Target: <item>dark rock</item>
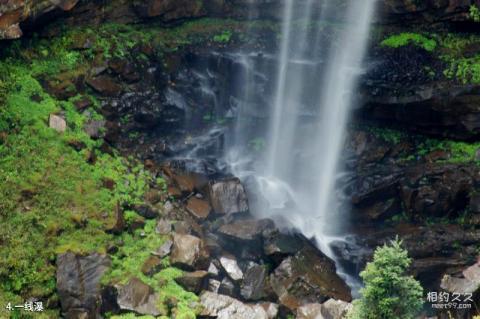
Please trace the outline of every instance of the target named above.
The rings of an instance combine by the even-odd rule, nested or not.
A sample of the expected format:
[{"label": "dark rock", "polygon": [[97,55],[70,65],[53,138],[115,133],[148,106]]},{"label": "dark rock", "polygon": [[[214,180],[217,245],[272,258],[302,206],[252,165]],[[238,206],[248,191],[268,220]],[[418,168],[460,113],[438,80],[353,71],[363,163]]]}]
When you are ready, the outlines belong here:
[{"label": "dark rock", "polygon": [[115,180],[111,179],[112,178],[108,178],[104,177],[106,178],[102,178],[102,186],[107,189],[112,190],[114,190],[116,186],[116,184]]},{"label": "dark rock", "polygon": [[133,278],[125,285],[117,287],[117,302],[121,310],[133,311],[140,314],[147,315],[158,316],[161,314],[156,306],[159,296],[155,294],[152,288],[144,283],[140,280],[136,278]]},{"label": "dark rock", "polygon": [[71,11],[77,4],[79,0],[59,0],[61,1],[48,0],[29,2],[18,0],[0,1],[0,39],[15,39],[21,37],[23,34],[19,24],[27,19],[34,20],[43,15],[50,14],[59,11]]},{"label": "dark rock", "polygon": [[93,105],[93,104],[90,98],[86,96],[82,96],[81,98],[75,101],[74,102],[75,107],[78,111],[82,112],[83,111],[89,107]]},{"label": "dark rock", "polygon": [[94,78],[87,78],[86,83],[96,91],[101,94],[107,96],[115,97],[120,95],[122,91],[122,89],[121,85],[111,78],[105,75],[101,75]]},{"label": "dark rock", "polygon": [[187,272],[182,275],[182,276],[175,279],[176,282],[188,291],[197,294],[199,294],[203,288],[204,288],[206,279],[208,275],[209,274],[205,271],[197,271],[193,272]]},{"label": "dark rock", "polygon": [[302,305],[309,303],[313,303],[331,298],[348,301],[351,301],[350,289],[336,273],[335,264],[318,250],[310,244],[306,242],[303,248],[293,256],[286,259],[278,266],[270,277],[270,282],[274,291],[277,295],[281,304],[293,311]]},{"label": "dark rock", "polygon": [[157,0],[148,0],[142,2],[136,3],[135,7],[137,11],[141,17],[160,17],[164,21],[170,21],[187,18],[199,17],[204,15],[205,13],[203,6],[203,2],[194,2],[187,0],[178,0],[180,1],[170,0],[163,1]]},{"label": "dark rock", "polygon": [[219,228],[218,232],[223,235],[228,237],[229,239],[236,240],[240,242],[245,241],[254,241],[260,239],[264,233],[264,232],[273,231],[275,228],[274,224],[272,220],[266,219],[258,220],[250,219],[248,220],[241,220],[233,222],[234,223],[224,225]]},{"label": "dark rock", "polygon": [[207,201],[194,197],[192,197],[188,200],[186,208],[193,216],[194,217],[200,220],[204,220],[204,219],[208,218],[209,215],[211,211],[211,207],[209,203]]},{"label": "dark rock", "polygon": [[218,292],[220,294],[230,296],[235,298],[237,295],[237,288],[235,284],[232,280],[227,277],[226,277],[221,280],[217,293]]},{"label": "dark rock", "polygon": [[221,282],[215,279],[209,279],[208,283],[208,287],[207,290],[214,293],[218,293],[220,288]]},{"label": "dark rock", "polygon": [[174,234],[173,238],[173,242],[172,251],[170,256],[170,260],[173,265],[177,265],[181,267],[187,268],[193,268],[205,262],[206,259],[208,259],[208,252],[206,252],[205,248],[201,239],[197,237],[190,235]]},{"label": "dark rock", "polygon": [[136,218],[136,219],[130,222],[128,226],[128,230],[130,233],[134,233],[136,230],[143,229],[145,225],[145,220],[142,218]]},{"label": "dark rock", "polygon": [[150,256],[144,263],[142,266],[141,271],[144,275],[148,276],[152,276],[157,273],[163,268],[162,261],[159,257],[155,256]]},{"label": "dark rock", "polygon": [[268,279],[268,271],[266,266],[253,263],[248,265],[248,266],[245,272],[243,280],[241,284],[240,295],[246,300],[259,300],[264,298],[266,294],[265,284]]},{"label": "dark rock", "polygon": [[209,191],[211,203],[214,210],[217,214],[230,214],[242,212],[246,212],[249,210],[247,196],[244,188],[239,179],[235,178],[231,178],[233,179],[228,179],[214,182],[210,184],[210,191]]},{"label": "dark rock", "polygon": [[265,240],[264,245],[264,251],[266,255],[272,258],[277,261],[281,261],[283,259],[288,256],[293,255],[299,251],[303,246],[303,241],[298,237],[294,235],[286,234],[278,232],[274,232],[269,235]]},{"label": "dark rock", "polygon": [[94,139],[98,139],[101,138],[103,133],[104,133],[105,125],[106,122],[103,120],[90,120],[86,122],[84,126],[84,130],[90,137]]},{"label": "dark rock", "polygon": [[126,222],[124,217],[124,213],[122,209],[119,204],[118,202],[115,207],[114,213],[115,219],[114,218],[114,223],[107,231],[117,235],[122,233],[126,227]]},{"label": "dark rock", "polygon": [[475,214],[479,214],[480,212],[480,193],[475,193],[470,196],[469,209]]},{"label": "dark rock", "polygon": [[100,280],[104,273],[110,266],[111,262],[107,256],[96,254],[85,256],[78,256],[70,252],[57,255],[57,289],[62,309],[63,315],[67,318],[101,318],[99,311],[101,297],[100,294]]},{"label": "dark rock", "polygon": [[134,65],[131,64],[128,60],[124,59],[119,59],[117,58],[110,61],[109,66],[114,72],[121,76],[123,80],[129,83],[131,83],[138,82],[141,78]]},{"label": "dark rock", "polygon": [[159,215],[158,211],[153,208],[152,206],[143,204],[145,205],[139,205],[134,208],[137,213],[141,216],[147,219],[153,219],[158,217]]},{"label": "dark rock", "polygon": [[[151,189],[145,193],[144,197],[145,201],[153,205],[154,205],[160,202],[164,197],[163,192],[156,189]],[[145,163],[145,167],[149,168],[148,167],[147,163]]]}]

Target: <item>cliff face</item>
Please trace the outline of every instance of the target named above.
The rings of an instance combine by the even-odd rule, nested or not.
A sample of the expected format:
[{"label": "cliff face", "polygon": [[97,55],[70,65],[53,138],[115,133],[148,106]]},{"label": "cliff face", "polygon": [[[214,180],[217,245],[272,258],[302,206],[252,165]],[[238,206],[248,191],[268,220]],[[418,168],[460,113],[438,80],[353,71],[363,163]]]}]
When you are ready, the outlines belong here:
[{"label": "cliff face", "polygon": [[[85,141],[72,134],[51,147],[61,149],[43,161],[59,164],[53,169],[47,165],[31,179],[40,184],[12,186],[8,190],[19,191],[8,198],[24,218],[31,209],[36,213],[36,201],[50,186],[49,175],[61,180],[78,169],[79,186],[90,177],[92,185],[125,194],[124,185],[132,184],[132,177],[122,179],[127,168],[98,180],[99,172],[81,173],[97,162],[101,172],[112,159],[96,158],[104,153],[136,154],[151,173],[150,191],[137,202],[122,206],[109,202],[109,223],[87,239],[109,237],[94,246],[105,246],[108,257],[64,254],[57,257],[57,286],[63,306],[76,299],[74,283],[70,287],[64,276],[80,262],[79,276],[95,267],[91,282],[94,299],[79,301],[84,311],[97,314],[98,281],[111,256],[116,273],[109,285],[131,270],[129,263],[138,263],[143,269],[135,274],[157,290],[151,275],[162,268],[157,255],[166,256],[173,244],[178,263],[190,271],[179,281],[196,293],[203,291],[206,283],[216,285],[219,293],[246,300],[275,300],[290,314],[295,312],[299,303],[312,302],[334,295],[320,290],[325,280],[331,281],[346,301],[350,299],[348,290],[337,277],[332,263],[300,236],[283,235],[267,221],[258,221],[240,214],[227,218],[217,203],[235,196],[227,211],[245,205],[245,193],[238,180],[226,178],[212,160],[198,159],[168,162],[171,158],[200,146],[204,154],[213,154],[224,141],[222,136],[213,134],[200,141],[193,138],[224,122],[231,110],[226,106],[240,97],[236,76],[246,70],[233,54],[239,47],[256,52],[271,52],[276,46],[278,26],[270,21],[279,19],[281,0],[258,0],[251,17],[260,18],[255,30],[248,23],[223,19],[199,19],[203,17],[246,18],[249,0],[43,1],[0,0],[0,38],[12,39],[27,35],[22,47],[11,50],[21,66],[1,64],[16,76],[0,78],[0,101],[6,84],[6,108],[14,124],[23,116],[28,129],[39,105],[45,109],[38,126],[50,125],[57,130],[89,135]],[[477,63],[480,42],[469,14],[471,5],[480,5],[480,0],[384,0],[379,3],[377,35],[373,35],[367,71],[363,77],[355,118],[345,150],[353,177],[348,190],[359,245],[333,247],[346,265],[357,272],[370,257],[375,247],[399,233],[414,260],[413,271],[425,286],[436,291],[443,274],[454,274],[476,259],[480,237],[480,142],[480,72]],[[75,249],[77,229],[86,234],[105,221],[103,212],[91,214],[86,207],[75,207],[81,212],[59,222],[57,216],[69,216],[62,209],[45,231],[40,227],[38,238],[73,238]],[[154,294],[146,285],[132,278],[113,298],[106,286],[104,303],[119,313],[132,306],[124,304],[126,289]],[[199,265],[185,265],[179,250],[186,242],[194,252],[208,245],[210,260],[220,272],[212,275],[199,254]],[[0,143],[19,146],[31,142],[18,139],[11,123],[3,126],[0,118]],[[58,308],[52,288],[40,295],[27,283],[21,283],[17,293],[51,300],[51,309]],[[331,278],[321,278],[301,267],[298,259],[325,266]],[[190,296],[173,305],[167,297],[160,312],[170,315],[191,302]],[[83,199],[98,189],[72,188],[64,203],[68,210],[81,189]],[[229,278],[238,276],[231,268],[233,254],[245,276],[241,281]],[[271,87],[274,79],[261,76],[256,84],[261,89]],[[44,139],[29,146],[41,160]],[[308,289],[300,293],[287,279],[292,276]],[[267,54],[256,57],[273,74]],[[268,114],[260,107],[254,121],[264,121]],[[50,36],[29,39],[28,34],[39,30]],[[382,45],[383,41],[398,34],[408,34],[394,39],[392,46]],[[138,245],[157,254],[136,255]],[[158,233],[165,235],[166,247],[154,241]],[[12,266],[21,275],[29,269],[17,269],[16,256],[12,254]],[[468,34],[455,34],[456,27],[470,27]],[[60,21],[60,27],[38,28],[52,21]],[[172,278],[162,279],[164,285],[176,287]],[[250,294],[252,282],[265,283]],[[41,261],[55,259],[50,255],[34,256]],[[35,285],[53,287],[38,279],[33,279]],[[52,279],[51,266],[41,278]],[[12,275],[3,281],[9,284],[19,279]],[[176,236],[172,242],[169,236],[173,232],[188,236]],[[120,234],[130,241],[117,243]],[[226,189],[224,193],[215,195],[214,189]],[[273,265],[273,269],[263,270],[263,264]],[[164,178],[165,184],[157,183],[156,178]],[[63,312],[78,310],[68,306]],[[302,272],[309,275],[304,284]],[[252,310],[248,307],[241,310],[249,314]],[[9,252],[15,244],[7,242]]]},{"label": "cliff face", "polygon": [[[216,17],[246,17],[248,13],[248,8],[253,4],[249,1],[239,0],[203,0],[199,1],[185,0],[150,0],[138,2],[133,0],[101,1],[83,0],[48,0],[36,1],[14,0],[1,0],[0,5],[0,39],[14,39],[22,36],[22,30],[30,26],[42,24],[56,17],[68,17],[70,21],[81,22],[90,24],[105,21],[129,23],[138,22],[154,18],[166,23],[192,18],[205,16]],[[426,21],[430,23],[457,23],[467,21],[470,6],[474,4],[480,4],[479,0],[434,0],[426,1],[396,0],[381,0],[379,4],[379,23],[422,23]],[[254,4],[258,11],[253,15],[260,17],[278,19],[281,15],[281,8],[283,0],[256,0]],[[323,0],[318,0],[318,7],[322,6]]]}]

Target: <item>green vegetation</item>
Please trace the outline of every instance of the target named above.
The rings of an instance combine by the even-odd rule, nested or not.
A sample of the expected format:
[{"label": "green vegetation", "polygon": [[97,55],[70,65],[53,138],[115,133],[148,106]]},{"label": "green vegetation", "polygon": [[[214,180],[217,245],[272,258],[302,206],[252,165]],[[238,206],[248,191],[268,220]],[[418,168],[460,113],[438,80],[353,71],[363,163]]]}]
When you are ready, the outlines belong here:
[{"label": "green vegetation", "polygon": [[[76,112],[72,100],[58,101],[43,90],[35,76],[49,72],[53,69],[70,69],[75,66],[63,59],[65,51],[59,50],[60,56],[28,61],[8,59],[0,64],[0,68],[6,72],[2,74],[2,83],[9,83],[2,93],[4,103],[0,111],[0,201],[0,237],[2,244],[0,255],[0,300],[19,301],[31,296],[42,298],[52,296],[55,288],[54,263],[56,254],[69,250],[80,253],[97,251],[103,252],[111,237],[104,231],[112,225],[114,208],[117,203],[133,204],[140,201],[151,179],[144,169],[117,155],[107,155],[98,151],[99,142],[91,139],[82,129],[86,117]],[[69,129],[64,133],[59,133],[47,126],[49,114],[64,111]],[[103,182],[108,179],[113,181],[116,186],[113,190],[103,187]],[[79,152],[69,145],[80,143],[83,147]],[[87,161],[95,153],[96,162],[91,164]]]},{"label": "green vegetation", "polygon": [[397,48],[405,46],[411,44],[415,45],[424,49],[427,51],[432,52],[437,48],[437,42],[433,39],[429,38],[423,35],[416,33],[401,33],[399,34],[391,35],[382,41],[381,44],[383,46],[393,48]]},{"label": "green vegetation", "polygon": [[[380,42],[380,46],[397,49],[409,45],[414,45],[424,49],[429,52],[433,53],[434,57],[445,63],[444,69],[438,71],[443,71],[444,76],[448,79],[456,80],[464,84],[476,84],[480,83],[480,55],[477,50],[480,45],[480,37],[475,34],[451,33],[426,33],[422,34],[409,32],[390,35]],[[432,77],[436,74],[436,70],[432,70],[429,66],[425,66],[427,72]],[[473,17],[478,13],[478,7],[472,6],[470,15]]]},{"label": "green vegetation", "polygon": [[[164,181],[156,179],[132,158],[124,158],[117,153],[107,154],[100,151],[101,141],[91,139],[82,129],[88,118],[100,119],[99,104],[91,90],[77,92],[74,80],[87,74],[92,64],[111,59],[128,57],[142,64],[147,57],[139,47],[148,44],[153,46],[155,56],[159,58],[164,54],[196,41],[231,41],[235,33],[245,27],[237,21],[204,19],[193,21],[171,29],[154,26],[104,24],[97,29],[76,28],[63,31],[63,36],[48,40],[35,37],[15,42],[1,51],[0,74],[0,205],[0,239],[2,246],[0,253],[0,304],[21,303],[31,297],[40,298],[45,304],[58,302],[55,292],[55,259],[57,254],[68,251],[79,253],[105,252],[107,246],[122,240],[123,244],[113,258],[113,268],[105,276],[104,283],[124,282],[134,275],[152,286],[159,294],[159,308],[167,316],[186,319],[195,318],[197,297],[177,285],[173,279],[182,275],[181,271],[170,266],[168,258],[164,260],[164,269],[152,277],[144,276],[139,269],[152,249],[158,247],[165,239],[153,234],[154,222],[147,222],[145,228],[134,233],[115,236],[107,232],[115,223],[114,211],[117,205],[130,206],[141,202],[150,185],[164,186]],[[50,114],[63,114],[67,123],[67,130],[62,134],[48,127]],[[79,113],[75,107],[75,102],[86,95],[94,102],[86,113]],[[66,98],[54,97],[45,88],[47,83],[58,85],[66,84],[60,92],[69,94]],[[34,318],[58,318],[58,311],[48,310],[41,316],[37,314]],[[128,224],[142,218],[128,210],[125,214]],[[7,315],[15,318],[30,319],[30,315],[14,312]],[[130,313],[116,318],[134,318]],[[0,316],[4,317],[3,307]]]},{"label": "green vegetation", "polygon": [[404,142],[411,144],[414,149],[408,153],[408,157],[400,158],[404,161],[411,161],[423,158],[432,152],[437,151],[445,151],[447,158],[435,160],[438,162],[453,163],[459,164],[475,162],[477,153],[480,149],[480,142],[466,142],[450,140],[443,140],[430,138],[420,135],[410,135],[404,132],[397,130],[368,126],[364,128],[378,138],[389,144],[394,145]]},{"label": "green vegetation", "polygon": [[475,22],[480,22],[480,8],[479,10],[478,6],[473,4],[473,5],[470,6],[469,11],[469,18]]},{"label": "green vegetation", "polygon": [[389,244],[376,249],[373,261],[367,264],[366,268],[360,275],[364,281],[365,287],[361,289],[361,299],[354,301],[354,308],[349,314],[349,319],[411,319],[416,318],[423,305],[423,290],[420,284],[411,276],[406,275],[411,262],[407,251],[401,247],[401,242],[397,239]]},{"label": "green vegetation", "polygon": [[107,272],[102,280],[103,284],[126,284],[132,277],[136,277],[152,287],[160,296],[158,303],[159,309],[165,316],[175,313],[177,318],[195,318],[196,314],[193,305],[198,299],[196,295],[186,291],[173,280],[182,275],[182,271],[176,268],[170,267],[168,257],[162,261],[162,270],[154,276],[150,277],[143,274],[141,269],[146,260],[151,256],[151,252],[160,247],[166,239],[155,233],[156,221],[148,220],[143,230],[135,230],[134,234],[126,233],[122,234],[119,239],[122,243],[122,245],[117,253],[112,257],[112,268]]},{"label": "green vegetation", "polygon": [[225,43],[230,41],[232,37],[232,32],[228,30],[227,30],[219,34],[215,35],[213,38],[214,41],[217,42],[221,42]]}]

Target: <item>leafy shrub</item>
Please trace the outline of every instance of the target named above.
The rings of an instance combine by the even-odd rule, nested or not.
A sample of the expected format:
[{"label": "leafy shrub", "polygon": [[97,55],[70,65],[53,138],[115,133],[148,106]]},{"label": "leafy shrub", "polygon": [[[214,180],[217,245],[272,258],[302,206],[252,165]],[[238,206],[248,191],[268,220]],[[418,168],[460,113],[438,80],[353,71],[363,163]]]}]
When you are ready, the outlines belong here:
[{"label": "leafy shrub", "polygon": [[424,49],[427,51],[432,52],[436,49],[437,43],[434,39],[428,38],[420,34],[414,33],[401,33],[399,34],[393,35],[387,38],[381,42],[381,45],[385,47],[396,48],[402,47],[411,44],[415,45]]},{"label": "leafy shrub", "polygon": [[480,22],[480,9],[475,5],[471,5],[469,11],[469,18],[471,19],[475,22]]},{"label": "leafy shrub", "polygon": [[349,313],[349,319],[413,319],[421,309],[423,304],[423,290],[419,283],[411,276],[406,274],[411,262],[407,251],[401,247],[401,242],[397,239],[389,244],[376,249],[373,262],[368,263],[364,271],[360,274],[366,286],[360,291],[362,298],[354,302],[353,310]]}]

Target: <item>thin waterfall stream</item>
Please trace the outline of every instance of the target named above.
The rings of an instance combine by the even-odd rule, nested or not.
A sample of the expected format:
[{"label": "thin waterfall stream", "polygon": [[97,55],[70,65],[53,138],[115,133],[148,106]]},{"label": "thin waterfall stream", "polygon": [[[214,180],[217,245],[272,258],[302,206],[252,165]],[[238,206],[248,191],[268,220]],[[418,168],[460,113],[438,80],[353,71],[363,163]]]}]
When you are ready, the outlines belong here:
[{"label": "thin waterfall stream", "polygon": [[[255,165],[245,165],[248,161],[240,143],[227,144],[228,154],[227,159],[236,175],[244,179],[253,179],[261,200],[257,202],[254,212],[259,218],[271,218],[287,227],[293,227],[308,237],[314,239],[321,250],[335,261],[335,255],[330,246],[333,241],[345,240],[345,230],[349,219],[338,203],[337,180],[343,168],[341,154],[345,139],[346,126],[353,103],[352,94],[356,87],[357,79],[362,71],[362,63],[366,50],[376,0],[351,1],[343,8],[346,12],[339,13],[334,1],[327,1],[322,4],[319,14],[313,14],[317,1],[309,0],[298,6],[294,0],[287,0],[284,4],[281,37],[276,59],[276,78],[274,91],[268,102],[270,106],[264,141],[264,151],[260,157],[255,159]],[[344,18],[338,34],[327,42],[322,37],[324,24],[340,14]],[[239,105],[236,127],[232,141],[245,141],[248,133],[244,109]],[[245,95],[252,92],[252,80],[256,71],[248,54],[241,59],[247,69]],[[351,285],[356,285],[351,278],[347,278]]]}]

